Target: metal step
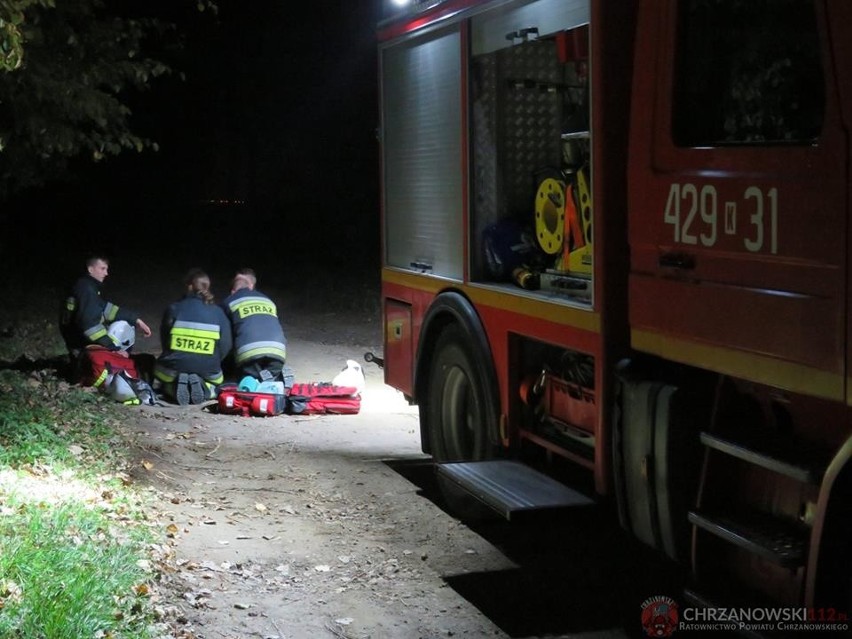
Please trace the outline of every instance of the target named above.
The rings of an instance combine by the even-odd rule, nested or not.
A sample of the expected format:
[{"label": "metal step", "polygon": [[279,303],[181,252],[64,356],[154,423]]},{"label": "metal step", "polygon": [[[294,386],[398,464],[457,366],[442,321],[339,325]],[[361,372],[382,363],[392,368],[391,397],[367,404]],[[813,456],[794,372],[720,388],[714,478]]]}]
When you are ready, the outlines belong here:
[{"label": "metal step", "polygon": [[438,475],[451,481],[509,520],[516,514],[544,510],[550,510],[592,506],[593,500],[580,493],[520,462],[508,460],[490,460],[486,461],[441,463],[436,465]]},{"label": "metal step", "polygon": [[804,483],[819,485],[823,475],[827,462],[816,453],[808,451],[807,448],[787,443],[777,442],[767,439],[757,444],[725,438],[711,433],[703,432],[700,436],[702,444],[713,449],[786,476]]},{"label": "metal step", "polygon": [[689,522],[708,532],[777,564],[791,569],[803,566],[807,551],[807,530],[803,527],[767,514],[752,513],[735,515],[692,511],[687,514]]}]

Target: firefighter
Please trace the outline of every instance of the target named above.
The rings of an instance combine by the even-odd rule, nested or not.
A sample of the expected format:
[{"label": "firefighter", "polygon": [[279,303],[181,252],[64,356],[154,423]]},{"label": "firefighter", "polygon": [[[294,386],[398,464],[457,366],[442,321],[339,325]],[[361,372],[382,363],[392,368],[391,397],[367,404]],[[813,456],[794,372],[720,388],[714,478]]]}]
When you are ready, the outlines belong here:
[{"label": "firefighter", "polygon": [[230,352],[232,345],[232,336],[230,323],[222,310],[216,303],[210,288],[211,283],[208,275],[200,269],[192,269],[185,278],[186,294],[182,299],[170,305],[165,311],[161,326],[162,355],[158,358],[155,370],[155,384],[165,395],[183,406],[190,404],[200,404],[216,397],[216,387],[223,382],[222,361]]},{"label": "firefighter", "polygon": [[95,255],[86,260],[87,273],[77,280],[63,303],[60,315],[60,331],[69,353],[70,362],[72,367],[72,377],[76,377],[82,353],[86,347],[98,346],[114,351],[123,351],[124,347],[115,331],[110,332],[109,325],[118,321],[125,321],[131,326],[137,327],[145,337],[150,337],[152,333],[148,325],[132,310],[121,308],[115,304],[104,299],[101,292],[104,281],[108,275],[109,263],[106,257]]},{"label": "firefighter", "polygon": [[279,320],[275,303],[266,295],[256,289],[257,278],[253,268],[242,268],[234,276],[230,295],[223,301],[222,306],[231,323],[234,339],[234,348],[232,362],[234,373],[240,377],[250,376],[260,381],[283,381],[282,373],[286,359],[286,340]]}]

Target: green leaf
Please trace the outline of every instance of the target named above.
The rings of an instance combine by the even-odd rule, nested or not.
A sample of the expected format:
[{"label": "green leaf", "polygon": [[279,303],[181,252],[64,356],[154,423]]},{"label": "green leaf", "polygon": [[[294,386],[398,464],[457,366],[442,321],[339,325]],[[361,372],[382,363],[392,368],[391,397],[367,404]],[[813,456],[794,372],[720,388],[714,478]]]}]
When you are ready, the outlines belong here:
[{"label": "green leaf", "polygon": [[[171,73],[172,67],[164,56],[173,54],[176,27],[151,17],[129,16],[121,13],[145,10],[145,3],[106,3],[102,0],[0,0],[0,100],[3,130],[0,158],[0,196],[61,176],[75,156],[94,162],[125,151],[155,149],[155,143],[137,135],[129,104],[135,92],[157,88],[155,78]],[[209,11],[216,5],[206,0],[197,1]]]}]

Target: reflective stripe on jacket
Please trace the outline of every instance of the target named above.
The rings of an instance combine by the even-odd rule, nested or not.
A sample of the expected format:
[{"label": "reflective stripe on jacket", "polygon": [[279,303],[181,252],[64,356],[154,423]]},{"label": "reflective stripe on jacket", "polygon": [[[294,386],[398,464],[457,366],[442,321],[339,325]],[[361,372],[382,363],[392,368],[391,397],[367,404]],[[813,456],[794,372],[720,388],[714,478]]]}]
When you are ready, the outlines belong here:
[{"label": "reflective stripe on jacket", "polygon": [[214,304],[205,304],[202,299],[194,295],[188,295],[179,301],[169,306],[164,315],[161,327],[161,338],[162,354],[158,359],[154,376],[166,383],[173,381],[178,373],[195,373],[211,383],[218,384],[223,381],[222,360],[232,349],[232,335],[229,321],[220,307]]},{"label": "reflective stripe on jacket", "polygon": [[76,280],[70,295],[65,298],[60,318],[60,330],[69,350],[81,349],[90,344],[96,344],[115,351],[121,346],[108,333],[107,324],[117,320],[123,320],[134,326],[139,316],[134,311],[123,309],[117,305],[102,299],[101,291],[102,283],[87,274]]},{"label": "reflective stripe on jacket", "polygon": [[222,305],[232,325],[235,351],[234,360],[237,365],[243,365],[248,362],[262,358],[266,358],[286,362],[286,340],[279,320],[275,303],[268,296],[258,291],[245,288],[238,290],[225,299]]}]

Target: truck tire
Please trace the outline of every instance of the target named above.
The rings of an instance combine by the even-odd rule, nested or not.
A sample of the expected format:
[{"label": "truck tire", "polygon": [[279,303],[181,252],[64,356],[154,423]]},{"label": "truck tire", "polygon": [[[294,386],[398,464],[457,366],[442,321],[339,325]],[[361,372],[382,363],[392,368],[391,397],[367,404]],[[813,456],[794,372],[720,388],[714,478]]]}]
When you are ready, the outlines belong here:
[{"label": "truck tire", "polygon": [[478,365],[465,332],[456,324],[451,324],[444,329],[436,341],[429,373],[425,405],[421,411],[421,419],[426,419],[432,455],[436,462],[485,460],[493,457],[492,438],[488,430],[495,425],[489,423],[495,414],[496,399],[485,381],[485,376],[481,371],[482,362]]},{"label": "truck tire", "polygon": [[[487,382],[487,372],[482,367],[491,365],[490,360],[484,361],[474,358],[470,337],[459,324],[451,324],[444,328],[436,341],[429,371],[425,402],[421,403],[420,419],[426,427],[433,459],[437,463],[459,461],[482,461],[495,457],[494,435],[489,431],[495,427],[497,399]],[[438,472],[437,483],[445,508],[449,513],[463,521],[474,522],[496,518],[497,513]]]}]

